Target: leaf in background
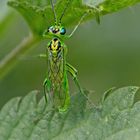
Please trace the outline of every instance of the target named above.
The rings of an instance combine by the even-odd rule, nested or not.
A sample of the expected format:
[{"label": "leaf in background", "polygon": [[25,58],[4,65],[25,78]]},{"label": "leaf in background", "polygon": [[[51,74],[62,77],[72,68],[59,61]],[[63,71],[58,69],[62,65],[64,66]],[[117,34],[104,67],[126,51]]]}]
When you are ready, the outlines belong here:
[{"label": "leaf in background", "polygon": [[10,24],[13,17],[13,13],[10,7],[7,6],[7,1],[9,0],[0,0],[0,39],[2,35],[3,37],[3,30],[4,32],[8,24],[9,25]]},{"label": "leaf in background", "polygon": [[[51,6],[46,1],[46,5],[44,2],[44,6],[41,2],[39,3],[33,3],[29,1],[25,1],[25,0],[20,1],[16,0],[18,1],[9,1],[9,5],[10,5],[15,8],[24,16],[31,28],[33,32],[37,35],[43,36],[42,35],[43,33],[46,28],[48,28],[48,26],[54,25],[54,17]],[[62,21],[64,25],[65,26],[69,26],[77,23],[81,16],[82,14],[83,16],[84,10],[81,8],[84,6],[79,7],[79,1],[73,1],[73,3],[71,3]],[[56,11],[58,19],[60,17],[64,9],[66,2],[65,0],[58,0],[55,7],[56,7]]]},{"label": "leaf in background", "polygon": [[[85,20],[87,20],[95,18],[99,23],[99,18],[98,13],[99,11],[100,15],[105,15],[105,14],[114,12],[122,8],[133,5],[136,3],[140,2],[140,0],[94,0],[72,0],[62,20],[63,25],[67,27],[72,25],[76,25],[77,24],[79,20],[85,12],[86,11],[90,10],[89,15]],[[50,5],[48,1],[46,0],[36,0],[32,1],[28,0],[11,0],[10,2],[9,0],[9,5],[13,7],[19,11],[24,17],[30,26],[33,32],[37,35],[42,36],[43,33],[45,29],[49,26],[54,24],[54,18],[52,10]],[[57,17],[58,19],[61,15],[67,2],[67,0],[57,0],[55,4],[56,14],[57,12]]]},{"label": "leaf in background", "polygon": [[105,13],[107,13],[105,12],[109,13],[115,12],[121,9],[122,8],[123,8],[134,5],[135,4],[140,2],[140,0],[106,0],[99,5],[100,6],[104,9],[102,12]]},{"label": "leaf in background", "polygon": [[1,0],[0,3],[0,12],[1,10],[0,15],[0,24],[2,21],[7,15],[9,11],[9,9],[7,5],[7,1],[9,0]]},{"label": "leaf in background", "polygon": [[36,97],[37,91],[34,91],[21,100],[20,98],[15,98],[9,101],[3,108],[0,113],[0,139],[3,140],[67,140],[127,140],[140,140],[140,101],[134,104],[134,100],[135,94],[139,88],[137,87],[125,87],[114,91],[107,96],[101,108],[88,109],[86,106],[86,100],[81,94],[77,94],[72,97],[71,107],[68,112],[62,113],[57,112],[59,111],[52,110],[48,105],[45,109],[45,102],[43,97],[37,104]]}]

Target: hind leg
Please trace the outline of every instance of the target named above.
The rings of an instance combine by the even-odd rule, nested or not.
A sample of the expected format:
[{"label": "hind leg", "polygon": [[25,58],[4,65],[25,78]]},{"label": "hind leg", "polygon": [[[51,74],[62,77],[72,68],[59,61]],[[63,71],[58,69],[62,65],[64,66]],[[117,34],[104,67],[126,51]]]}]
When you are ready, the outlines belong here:
[{"label": "hind leg", "polygon": [[66,66],[67,64],[67,71],[72,75],[73,79],[75,82],[75,83],[79,90],[82,95],[88,100],[89,104],[92,104],[90,105],[95,106],[93,104],[88,97],[84,92],[81,86],[80,85],[80,84],[77,77],[77,70],[71,65],[67,63]]}]

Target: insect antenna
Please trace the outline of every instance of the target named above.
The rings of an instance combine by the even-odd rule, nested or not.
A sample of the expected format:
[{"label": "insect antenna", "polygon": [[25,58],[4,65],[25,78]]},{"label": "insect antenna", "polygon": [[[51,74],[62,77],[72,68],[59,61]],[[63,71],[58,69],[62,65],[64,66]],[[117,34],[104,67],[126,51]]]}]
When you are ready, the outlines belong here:
[{"label": "insect antenna", "polygon": [[72,0],[67,0],[67,3],[60,17],[59,22],[60,24],[61,22],[61,21],[69,5]]},{"label": "insect antenna", "polygon": [[50,0],[51,5],[54,16],[55,24],[57,24],[57,18],[55,10],[54,5],[52,0]]}]

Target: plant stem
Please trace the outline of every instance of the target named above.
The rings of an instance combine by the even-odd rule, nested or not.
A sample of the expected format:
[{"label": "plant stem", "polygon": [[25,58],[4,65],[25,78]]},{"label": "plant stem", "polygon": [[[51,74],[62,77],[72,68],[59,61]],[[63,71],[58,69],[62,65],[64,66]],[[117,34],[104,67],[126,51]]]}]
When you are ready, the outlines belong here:
[{"label": "plant stem", "polygon": [[16,63],[17,65],[18,59],[16,58],[21,55],[28,51],[31,47],[31,46],[35,44],[40,40],[36,37],[35,37],[31,34],[23,40],[19,45],[8,54],[0,61],[0,79],[2,79],[11,69],[12,68],[13,68]]}]

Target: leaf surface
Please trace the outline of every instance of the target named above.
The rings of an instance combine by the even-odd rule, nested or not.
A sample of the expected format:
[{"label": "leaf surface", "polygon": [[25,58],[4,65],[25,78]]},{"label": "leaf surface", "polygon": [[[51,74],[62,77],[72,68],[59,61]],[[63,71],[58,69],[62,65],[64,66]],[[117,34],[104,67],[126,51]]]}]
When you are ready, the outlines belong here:
[{"label": "leaf surface", "polygon": [[37,90],[30,93],[25,97],[23,99],[19,98],[15,98],[9,101],[2,109],[0,113],[0,140],[61,140],[96,140],[140,140],[140,102],[134,103],[134,98],[137,91],[139,87],[123,87],[125,88],[118,89],[109,94],[103,102],[101,106],[96,108],[88,108],[86,99],[80,94],[75,94],[77,95],[72,96],[70,109],[66,112],[60,113],[56,110],[52,109],[49,105],[46,105],[43,97],[38,104],[36,98]]},{"label": "leaf surface", "polygon": [[[62,24],[67,27],[71,26],[72,25],[77,25],[80,19],[84,14],[86,12],[88,12],[88,16],[85,18],[84,18],[83,22],[91,19],[96,18],[97,22],[101,22],[99,21],[99,17],[110,13],[115,12],[125,7],[131,6],[139,2],[140,2],[140,0],[70,0],[68,7],[65,13],[64,12],[64,16],[62,19]],[[9,2],[8,4],[13,7],[21,13],[29,25],[35,35],[42,37],[43,32],[50,26],[54,25],[54,17],[50,3],[50,0],[33,0],[35,1],[27,0],[9,0]],[[55,8],[58,22],[68,2],[68,0],[57,0],[55,4],[54,2]]]}]

